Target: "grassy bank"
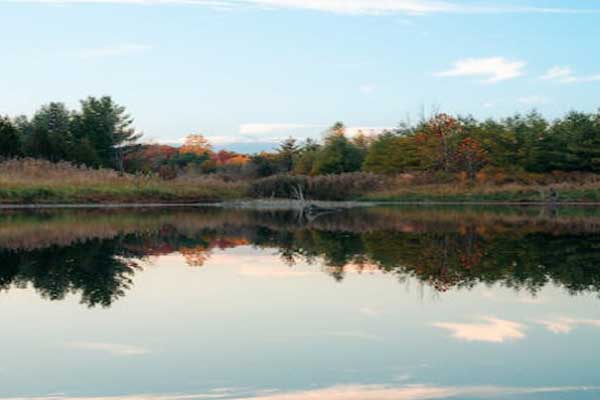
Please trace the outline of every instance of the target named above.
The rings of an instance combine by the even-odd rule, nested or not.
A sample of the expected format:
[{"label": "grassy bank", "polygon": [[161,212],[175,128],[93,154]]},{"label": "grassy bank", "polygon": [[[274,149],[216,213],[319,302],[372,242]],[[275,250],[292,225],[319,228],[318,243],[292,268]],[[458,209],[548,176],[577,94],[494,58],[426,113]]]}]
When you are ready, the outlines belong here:
[{"label": "grassy bank", "polygon": [[78,168],[66,163],[55,164],[39,160],[12,160],[0,164],[0,203],[8,204],[95,203],[107,203],[198,202],[210,202],[242,198],[246,191],[245,185],[240,183],[227,183],[220,180],[204,177],[192,179],[180,179],[165,181],[155,177],[127,175],[120,175],[115,171]]},{"label": "grassy bank", "polygon": [[0,204],[74,204],[107,203],[194,203],[235,200],[275,198],[286,199],[297,198],[299,191],[306,200],[348,200],[390,202],[413,202],[467,203],[471,202],[512,203],[600,203],[600,176],[588,175],[576,178],[565,176],[562,182],[551,176],[536,176],[537,181],[501,183],[486,182],[472,183],[457,180],[453,182],[439,183],[413,181],[397,178],[386,178],[377,175],[360,173],[313,177],[281,175],[248,182],[227,182],[211,175],[203,175],[166,180],[151,176],[120,174],[112,170],[100,170],[75,167],[66,163],[54,163],[38,160],[27,159],[0,162]]},{"label": "grassy bank", "polygon": [[600,184],[581,184],[559,183],[548,185],[527,185],[523,184],[493,185],[436,184],[430,185],[393,187],[388,189],[366,194],[359,200],[387,202],[472,202],[523,203],[600,203]]}]

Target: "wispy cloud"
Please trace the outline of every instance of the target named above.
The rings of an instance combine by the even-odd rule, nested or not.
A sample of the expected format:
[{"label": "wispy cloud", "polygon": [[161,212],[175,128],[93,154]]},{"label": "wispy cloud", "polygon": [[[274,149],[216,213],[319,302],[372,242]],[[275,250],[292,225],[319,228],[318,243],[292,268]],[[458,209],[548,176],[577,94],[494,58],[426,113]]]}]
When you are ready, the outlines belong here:
[{"label": "wispy cloud", "polygon": [[488,83],[493,83],[516,78],[524,74],[523,69],[527,66],[525,62],[517,60],[513,61],[508,60],[502,57],[493,57],[489,58],[470,58],[456,61],[451,69],[434,74],[439,77],[462,77],[481,78]]},{"label": "wispy cloud", "polygon": [[570,333],[575,327],[580,326],[589,326],[593,327],[600,328],[600,320],[588,319],[579,319],[564,317],[550,319],[537,321],[537,323],[542,325],[547,329],[552,332],[558,334]]},{"label": "wispy cloud", "polygon": [[474,323],[449,323],[443,322],[431,324],[435,327],[447,330],[451,333],[454,338],[467,341],[475,341],[497,343],[502,343],[509,340],[517,340],[525,338],[524,326],[517,322],[490,317],[483,317],[482,322]]},{"label": "wispy cloud", "polygon": [[96,48],[86,49],[79,53],[82,58],[88,59],[97,58],[118,57],[134,55],[141,54],[151,50],[153,46],[142,44],[136,44],[131,43],[127,44],[121,44],[115,45]]},{"label": "wispy cloud", "polygon": [[557,66],[548,70],[540,79],[547,80],[558,80],[567,79],[573,75],[573,70],[569,67],[563,67]]},{"label": "wispy cloud", "polygon": [[557,8],[532,6],[522,6],[514,4],[494,5],[484,2],[466,4],[458,1],[440,0],[0,0],[6,2],[29,3],[101,3],[124,4],[180,4],[203,5],[219,10],[228,11],[235,8],[244,7],[257,7],[267,9],[301,9],[352,15],[377,15],[395,13],[400,13],[412,15],[420,15],[438,13],[454,14],[471,13],[598,13],[600,9],[587,9],[572,7]]},{"label": "wispy cloud", "polygon": [[567,66],[556,66],[549,69],[545,74],[540,77],[540,79],[545,80],[558,82],[563,83],[576,83],[595,82],[600,81],[600,74],[591,75],[585,76],[577,76],[572,68]]},{"label": "wispy cloud", "polygon": [[149,354],[151,351],[145,348],[137,346],[102,342],[98,342],[82,341],[80,342],[73,342],[68,344],[68,347],[87,350],[106,352],[112,355],[119,356],[133,356]]},{"label": "wispy cloud", "polygon": [[542,105],[550,103],[550,99],[544,96],[538,95],[533,95],[531,96],[527,96],[519,98],[518,101],[519,103],[527,105]]},{"label": "wispy cloud", "polygon": [[373,84],[364,84],[359,87],[359,91],[364,94],[370,94],[374,92],[377,88],[377,86]]}]

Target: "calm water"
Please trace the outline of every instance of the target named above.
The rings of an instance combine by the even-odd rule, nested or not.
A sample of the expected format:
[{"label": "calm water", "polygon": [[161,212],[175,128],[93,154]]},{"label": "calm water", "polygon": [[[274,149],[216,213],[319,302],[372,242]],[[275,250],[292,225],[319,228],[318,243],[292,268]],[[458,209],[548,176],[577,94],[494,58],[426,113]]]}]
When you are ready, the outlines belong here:
[{"label": "calm water", "polygon": [[128,211],[0,211],[0,355],[0,398],[80,399],[85,398],[152,399],[366,400],[469,399],[600,399],[600,212],[589,209],[386,208],[382,207],[306,217],[297,213],[199,209]]}]

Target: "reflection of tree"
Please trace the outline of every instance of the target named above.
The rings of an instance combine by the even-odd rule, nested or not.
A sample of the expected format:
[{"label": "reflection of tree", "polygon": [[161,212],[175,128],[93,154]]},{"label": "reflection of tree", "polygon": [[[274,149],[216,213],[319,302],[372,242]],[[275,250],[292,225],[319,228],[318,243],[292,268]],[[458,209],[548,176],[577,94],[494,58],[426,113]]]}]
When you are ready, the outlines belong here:
[{"label": "reflection of tree", "polygon": [[178,250],[182,254],[186,261],[186,264],[191,267],[202,267],[206,261],[210,258],[211,250],[203,246],[198,246],[194,247],[183,247]]},{"label": "reflection of tree", "polygon": [[68,293],[75,292],[81,292],[81,302],[91,307],[99,305],[105,307],[110,306],[113,301],[125,295],[125,291],[131,286],[132,282],[131,278],[136,267],[134,260],[137,255],[124,250],[118,238],[111,240],[95,240],[82,244],[78,244],[66,247],[54,247],[23,253],[4,251],[0,253],[0,257],[9,268],[0,268],[0,287],[6,289],[12,284],[18,287],[26,287],[29,283],[45,298],[52,300],[63,300]]},{"label": "reflection of tree", "polygon": [[[68,293],[79,293],[83,304],[107,307],[125,294],[132,284],[138,261],[146,257],[180,252],[190,266],[203,266],[215,250],[247,245],[265,249],[276,249],[282,260],[291,267],[298,263],[321,264],[324,272],[341,282],[349,271],[361,272],[377,270],[402,280],[415,279],[441,291],[498,283],[510,288],[526,289],[534,293],[550,283],[562,286],[571,293],[600,292],[600,234],[596,224],[571,218],[541,221],[521,215],[468,218],[457,211],[451,218],[445,214],[435,214],[435,218],[420,210],[415,213],[376,209],[327,215],[309,224],[298,224],[290,212],[206,212],[143,214],[129,213],[124,216],[89,214],[93,225],[87,225],[81,218],[56,220],[57,216],[45,215],[38,220],[37,230],[34,217],[13,218],[17,223],[0,226],[0,290],[31,285],[46,299],[62,301]],[[2,232],[14,234],[3,243]],[[20,230],[25,219],[27,236]]]}]

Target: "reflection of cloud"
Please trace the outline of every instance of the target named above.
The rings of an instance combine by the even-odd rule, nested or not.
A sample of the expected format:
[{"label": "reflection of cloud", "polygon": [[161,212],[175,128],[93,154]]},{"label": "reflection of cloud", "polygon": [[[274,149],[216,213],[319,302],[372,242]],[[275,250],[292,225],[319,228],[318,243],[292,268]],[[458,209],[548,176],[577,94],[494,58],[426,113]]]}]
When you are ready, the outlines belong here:
[{"label": "reflection of cloud", "polygon": [[523,304],[529,304],[533,305],[544,304],[548,301],[544,298],[532,295],[522,295],[524,296],[518,295],[515,301],[518,303]]},{"label": "reflection of cloud", "polygon": [[504,320],[491,317],[485,317],[481,323],[434,323],[433,326],[450,331],[455,338],[468,341],[477,341],[497,343],[501,343],[508,340],[515,340],[522,339],[526,336],[523,332],[524,328],[522,324],[512,321]]},{"label": "reflection of cloud", "polygon": [[138,394],[119,396],[108,396],[86,397],[72,397],[61,394],[53,394],[44,396],[9,398],[0,397],[0,400],[196,400],[219,399],[231,399],[230,394],[210,391],[210,393],[194,394]]},{"label": "reflection of cloud", "polygon": [[83,342],[74,342],[67,344],[71,347],[80,349],[89,350],[101,351],[109,353],[116,356],[128,356],[143,355],[151,352],[147,349],[136,346],[119,344],[111,343],[97,342],[81,341]]},{"label": "reflection of cloud", "polygon": [[370,307],[365,307],[367,306],[359,308],[359,313],[365,316],[370,317],[377,317],[381,315],[381,311]]},{"label": "reflection of cloud", "polygon": [[[476,386],[448,387],[428,385],[409,385],[398,387],[394,387],[382,385],[344,385],[293,392],[284,392],[273,390],[255,392],[251,394],[242,394],[213,392],[201,394],[162,395],[152,394],[107,397],[69,397],[61,395],[55,395],[39,397],[29,397],[19,398],[19,400],[194,400],[226,398],[240,400],[315,400],[319,399],[334,400],[425,400],[472,397],[492,397],[552,393],[583,392],[600,392],[600,387],[583,387],[579,386],[565,387],[518,388],[497,386]],[[7,400],[18,400],[16,399],[3,399]]]},{"label": "reflection of cloud", "polygon": [[347,338],[365,340],[373,341],[377,341],[382,340],[377,336],[366,332],[356,331],[339,331],[335,332],[330,332],[326,334],[333,336]]},{"label": "reflection of cloud", "polygon": [[533,295],[528,293],[518,293],[516,297],[513,293],[509,296],[501,296],[500,293],[494,290],[486,290],[481,291],[481,296],[486,299],[496,302],[505,303],[513,303],[533,305],[543,304],[547,303],[547,299],[537,295]]},{"label": "reflection of cloud", "polygon": [[280,278],[303,277],[315,274],[310,271],[303,271],[282,267],[257,266],[247,265],[243,266],[239,269],[239,274],[245,276],[259,277],[272,278]]},{"label": "reflection of cloud", "polygon": [[540,320],[536,322],[546,327],[550,331],[557,334],[568,333],[572,331],[575,327],[580,326],[590,326],[600,328],[600,320],[586,319],[576,319],[565,317],[558,318],[546,320]]},{"label": "reflection of cloud", "polygon": [[[336,386],[329,388],[318,389],[292,393],[276,393],[264,396],[251,397],[255,400],[314,400],[318,399],[337,400],[418,400],[439,399],[459,397],[487,397],[513,395],[520,395],[540,393],[553,393],[598,390],[598,388],[582,387],[556,387],[534,388],[517,388],[490,386],[442,387],[423,385],[412,385],[397,388],[377,385],[350,385],[346,386]],[[237,400],[250,400],[250,397]]]}]

